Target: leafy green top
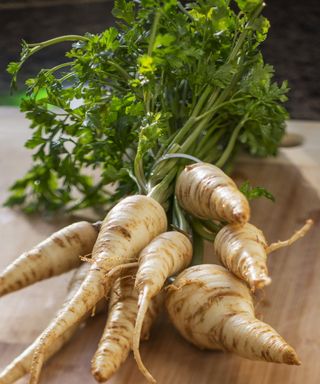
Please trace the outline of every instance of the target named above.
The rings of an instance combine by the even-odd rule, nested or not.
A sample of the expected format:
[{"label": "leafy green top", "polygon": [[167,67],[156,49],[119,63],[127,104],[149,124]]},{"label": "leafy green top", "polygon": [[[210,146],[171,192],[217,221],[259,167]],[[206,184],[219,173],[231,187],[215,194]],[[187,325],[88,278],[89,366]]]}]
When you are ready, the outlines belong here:
[{"label": "leafy green top", "polygon": [[36,77],[26,82],[28,97],[23,100],[21,107],[31,121],[32,137],[25,145],[33,151],[34,166],[26,175],[12,186],[7,205],[22,204],[26,210],[73,210],[91,207],[97,209],[113,204],[125,195],[137,192],[149,193],[166,205],[172,191],[171,185],[184,159],[167,155],[183,153],[223,167],[241,146],[258,156],[274,155],[284,131],[284,120],[288,116],[282,104],[286,99],[287,86],[284,82],[280,87],[272,81],[273,71],[271,66],[264,64],[258,45],[265,39],[270,23],[260,14],[264,4],[260,1],[201,0],[184,5],[175,0],[158,1],[152,0],[129,1],[116,0],[113,12],[118,24],[97,35],[64,36],[36,44],[28,44],[24,42],[20,62],[9,64],[8,70],[13,75],[13,82],[26,59],[41,49],[63,41],[73,41],[72,49],[66,53],[67,61],[53,68],[41,70]]}]

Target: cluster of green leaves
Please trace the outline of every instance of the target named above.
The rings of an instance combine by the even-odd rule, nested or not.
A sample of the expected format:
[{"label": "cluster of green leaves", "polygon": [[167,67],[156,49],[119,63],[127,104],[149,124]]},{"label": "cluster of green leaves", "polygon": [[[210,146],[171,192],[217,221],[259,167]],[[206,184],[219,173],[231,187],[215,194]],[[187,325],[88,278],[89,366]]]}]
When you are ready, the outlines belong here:
[{"label": "cluster of green leaves", "polygon": [[[286,100],[287,87],[285,83],[279,86],[272,81],[273,73],[272,67],[264,64],[258,45],[265,39],[270,23],[260,14],[263,7],[261,0],[237,0],[232,3],[227,0],[200,0],[183,6],[178,0],[157,1],[153,0],[128,1],[116,0],[113,12],[118,24],[97,35],[64,36],[37,44],[24,44],[20,62],[10,64],[8,68],[14,81],[25,60],[40,49],[64,41],[73,41],[72,49],[66,53],[67,61],[53,68],[41,70],[36,77],[27,81],[28,96],[20,106],[31,121],[33,136],[25,145],[34,151],[34,165],[27,175],[13,185],[7,205],[21,204],[30,211],[41,209],[52,210],[63,209],[72,210],[90,207],[97,209],[115,203],[122,197],[137,191],[154,194],[161,202],[168,198],[168,192],[181,163],[181,158],[170,158],[169,154],[182,153],[223,166],[232,158],[238,147],[245,147],[253,154],[263,156],[275,154],[284,130],[284,121],[287,115],[282,103]],[[170,160],[158,162],[167,155]]]},{"label": "cluster of green leaves", "polygon": [[268,191],[265,188],[257,186],[258,187],[254,187],[250,185],[249,181],[245,181],[239,188],[242,193],[246,196],[248,200],[251,200],[256,199],[260,197],[264,197],[274,202],[275,200],[274,196]]}]

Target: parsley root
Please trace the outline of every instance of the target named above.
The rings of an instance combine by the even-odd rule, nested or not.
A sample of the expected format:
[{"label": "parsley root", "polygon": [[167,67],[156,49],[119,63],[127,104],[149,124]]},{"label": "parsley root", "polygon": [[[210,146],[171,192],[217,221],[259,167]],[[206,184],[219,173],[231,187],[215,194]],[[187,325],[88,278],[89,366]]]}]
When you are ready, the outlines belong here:
[{"label": "parsley root", "polygon": [[[134,277],[136,272],[136,268],[125,270],[122,276],[118,277],[113,286],[110,299],[107,323],[105,328],[97,350],[92,360],[92,374],[98,382],[102,382],[106,381],[118,370],[120,366],[127,358],[132,346],[132,339],[135,321],[138,309],[138,295],[136,290],[134,290]],[[159,312],[162,302],[161,298],[158,296],[150,302],[144,321],[141,338],[143,340],[148,338],[150,329]]]},{"label": "parsley root", "polygon": [[254,360],[259,360],[296,365],[300,364],[296,353],[275,330],[265,323],[255,318],[253,302],[250,291],[244,282],[240,280],[223,267],[215,265],[207,265],[203,264],[189,268],[180,274],[169,288],[166,298],[166,305],[171,321],[184,338],[201,349],[220,349],[235,353],[243,357]]},{"label": "parsley root", "polygon": [[84,256],[90,253],[97,238],[98,234],[97,226],[85,221],[82,221],[68,226],[55,233],[28,252],[24,253],[5,269],[0,276],[0,296],[10,293],[28,286],[44,279],[61,274],[79,266],[81,261],[79,256]]},{"label": "parsley root", "polygon": [[244,224],[249,220],[250,214],[249,204],[246,198],[238,189],[235,183],[220,169],[212,164],[204,163],[198,163],[185,167],[179,176],[176,183],[176,194],[179,204],[188,212],[197,217],[204,219],[209,219],[223,221],[230,223]]},{"label": "parsley root", "polygon": [[140,337],[143,321],[151,299],[160,292],[168,277],[172,276],[187,267],[191,261],[192,255],[192,245],[187,236],[179,232],[174,231],[164,233],[155,238],[150,244],[143,249],[139,256],[139,266],[136,277],[135,285],[139,293],[139,300],[138,302],[139,308],[136,321],[133,340],[133,350],[136,361],[140,370],[149,382],[156,382],[152,376],[144,366],[139,351],[139,347]]},{"label": "parsley root", "polygon": [[218,233],[214,242],[214,252],[225,267],[237,276],[247,282],[252,291],[262,288],[270,283],[272,279],[268,276],[267,261],[267,254],[274,251],[279,248],[287,246],[305,235],[305,234],[311,227],[313,223],[312,220],[307,220],[306,224],[292,236],[289,240],[281,242],[274,243],[268,246],[262,231],[251,224],[247,223],[243,226],[227,225],[222,228]]},{"label": "parsley root", "polygon": [[[15,382],[25,375],[30,371],[33,353],[34,353],[41,339],[41,334],[35,341],[18,356],[0,373],[0,384],[11,384]],[[66,307],[77,291],[85,278],[89,268],[89,264],[84,263],[75,271],[68,288],[68,293],[62,308],[62,310]],[[79,322],[68,329],[51,344],[45,354],[44,361],[46,361],[61,349],[71,338],[77,330]],[[96,313],[102,312],[106,308],[105,300],[102,300],[97,306]],[[91,312],[88,312],[81,320],[83,321],[90,316]],[[52,320],[53,323],[56,320]]]},{"label": "parsley root", "polygon": [[92,252],[92,258],[93,262],[86,278],[76,294],[65,309],[60,314],[56,319],[56,321],[47,328],[42,338],[34,355],[31,370],[30,384],[38,383],[45,352],[51,343],[58,337],[64,333],[66,329],[77,323],[82,316],[95,306],[97,302],[105,296],[110,288],[110,283],[106,277],[106,273],[116,266],[130,262],[137,257],[139,252],[155,237],[166,230],[167,226],[167,220],[165,212],[159,203],[151,198],[139,195],[136,195],[125,198],[112,209],[110,211],[103,222],[96,242]]}]

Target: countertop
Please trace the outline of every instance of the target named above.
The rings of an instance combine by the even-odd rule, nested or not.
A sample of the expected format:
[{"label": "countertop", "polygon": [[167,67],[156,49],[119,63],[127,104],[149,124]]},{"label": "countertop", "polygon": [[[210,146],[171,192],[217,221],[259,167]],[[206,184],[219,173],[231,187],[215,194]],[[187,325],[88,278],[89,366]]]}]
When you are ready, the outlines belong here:
[{"label": "countertop", "polygon": [[[289,121],[287,131],[302,134],[305,142],[296,148],[281,148],[278,158],[258,160],[243,156],[238,161],[234,176],[240,182],[248,179],[254,185],[264,186],[276,196],[276,204],[261,198],[252,204],[252,222],[263,229],[269,242],[287,238],[310,216],[316,223],[307,236],[292,246],[270,255],[268,263],[273,283],[257,297],[257,312],[260,318],[272,325],[296,350],[302,362],[301,366],[295,367],[259,362],[251,362],[233,355],[220,352],[201,351],[190,345],[179,336],[164,315],[155,325],[149,341],[142,344],[141,351],[145,364],[157,379],[159,384],[297,384],[315,384],[319,382],[320,368],[318,361],[320,350],[320,241],[319,234],[320,220],[320,122]],[[7,364],[38,336],[62,303],[70,273],[45,281],[0,299],[0,369]],[[90,374],[90,363],[106,319],[102,315],[91,319],[59,353],[45,366],[42,378],[42,383],[95,383]],[[31,153],[22,146],[29,135],[28,122],[15,108],[0,108],[0,202],[6,197],[9,185],[26,171],[31,162]],[[29,217],[16,210],[0,207],[1,247],[0,268],[3,268],[20,254],[45,238],[67,222],[48,221],[40,217]],[[136,367],[131,355],[118,372],[109,382],[113,384],[136,384],[145,382]],[[211,249],[209,245],[206,250],[207,261],[211,261]],[[24,378],[20,383],[27,383]]]}]

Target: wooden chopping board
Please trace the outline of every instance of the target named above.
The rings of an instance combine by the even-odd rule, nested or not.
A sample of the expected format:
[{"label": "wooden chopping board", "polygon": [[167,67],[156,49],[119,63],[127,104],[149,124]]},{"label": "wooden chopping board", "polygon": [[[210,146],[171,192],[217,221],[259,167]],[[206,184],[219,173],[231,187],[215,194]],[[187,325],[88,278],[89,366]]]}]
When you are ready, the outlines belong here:
[{"label": "wooden chopping board", "polygon": [[[141,352],[147,366],[158,380],[158,384],[302,384],[317,384],[320,379],[320,366],[318,359],[320,351],[320,239],[318,235],[320,224],[320,123],[289,122],[289,131],[303,134],[305,141],[301,147],[282,149],[277,159],[265,160],[254,160],[244,157],[239,160],[234,174],[238,181],[249,180],[254,185],[264,186],[276,196],[276,204],[262,199],[252,204],[252,222],[263,229],[269,242],[286,238],[309,217],[315,219],[315,226],[308,235],[293,246],[270,255],[269,264],[273,283],[258,298],[257,312],[263,319],[279,331],[288,342],[295,347],[303,364],[299,367],[295,367],[259,362],[253,362],[222,352],[201,351],[190,345],[179,336],[164,317],[155,325],[150,340],[142,345]],[[0,369],[6,365],[30,343],[44,328],[62,302],[70,273],[46,281],[0,299]],[[99,339],[105,320],[103,316],[97,316],[81,329],[68,345],[46,365],[41,382],[50,384],[67,383],[95,383],[90,374],[90,361]],[[4,200],[9,185],[27,169],[30,163],[30,153],[22,147],[29,134],[27,129],[28,123],[15,108],[1,108],[0,116],[0,201]],[[1,246],[0,269],[22,253],[68,222],[50,222],[43,218],[29,218],[17,211],[0,207]],[[112,384],[136,384],[145,382],[136,367],[131,355],[117,375],[108,382]],[[207,260],[211,260],[211,249],[208,245],[206,254]],[[27,383],[25,378],[18,383]]]}]

